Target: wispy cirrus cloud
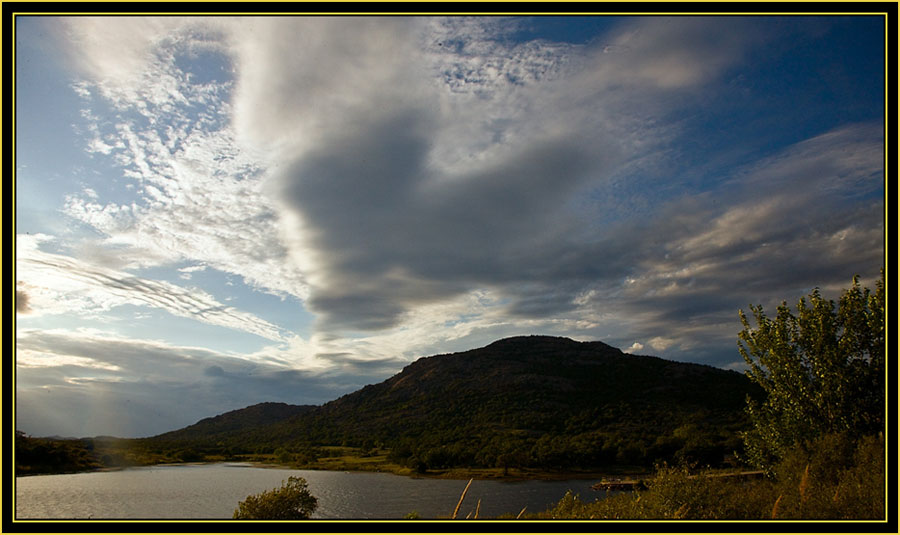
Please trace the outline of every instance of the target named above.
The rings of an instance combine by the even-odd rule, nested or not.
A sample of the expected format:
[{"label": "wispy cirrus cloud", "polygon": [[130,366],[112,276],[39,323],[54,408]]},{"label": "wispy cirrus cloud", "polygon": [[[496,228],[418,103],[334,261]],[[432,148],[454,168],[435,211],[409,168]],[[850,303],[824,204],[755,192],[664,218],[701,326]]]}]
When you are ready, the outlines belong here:
[{"label": "wispy cirrus cloud", "polygon": [[[306,293],[305,283],[279,239],[277,216],[271,197],[266,194],[259,157],[238,143],[232,126],[230,57],[226,53],[222,33],[230,23],[190,18],[160,19],[124,18],[112,33],[101,28],[108,19],[66,19],[67,29],[77,44],[93,54],[82,70],[87,76],[76,85],[84,99],[89,151],[121,168],[124,179],[134,195],[120,201],[101,199],[85,190],[68,195],[65,214],[101,233],[97,246],[116,249],[116,258],[128,258],[132,268],[197,261],[242,278],[251,287],[283,297],[303,297]],[[193,72],[180,64],[205,54],[206,71]],[[112,110],[101,118],[91,109],[111,106]],[[122,39],[128,42],[120,49],[109,45]]]},{"label": "wispy cirrus cloud", "polygon": [[177,316],[256,335],[272,341],[285,342],[289,335],[282,329],[253,315],[223,304],[207,293],[197,289],[189,289],[164,281],[148,279],[82,261],[70,256],[43,251],[40,247],[41,242],[49,240],[46,236],[21,236],[17,237],[17,269],[23,290],[27,295],[29,313],[37,314],[94,315],[127,304],[156,308]]}]

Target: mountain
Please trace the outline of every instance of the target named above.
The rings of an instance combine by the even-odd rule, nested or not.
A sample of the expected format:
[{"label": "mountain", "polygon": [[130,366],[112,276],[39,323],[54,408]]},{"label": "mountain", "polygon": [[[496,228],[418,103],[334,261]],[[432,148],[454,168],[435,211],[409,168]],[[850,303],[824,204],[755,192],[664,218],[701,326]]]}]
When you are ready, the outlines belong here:
[{"label": "mountain", "polygon": [[512,458],[518,463],[552,467],[644,463],[673,459],[717,462],[741,444],[735,432],[745,425],[743,409],[747,395],[757,396],[761,394],[744,375],[699,364],[676,362],[650,356],[629,355],[601,342],[580,342],[558,337],[528,336],[503,339],[479,349],[418,359],[393,377],[314,408],[307,407],[258,405],[199,422],[193,426],[156,437],[167,442],[190,442],[194,446],[224,441],[236,450],[291,448],[326,445],[382,445],[391,449],[394,461],[433,466],[488,465]]}]

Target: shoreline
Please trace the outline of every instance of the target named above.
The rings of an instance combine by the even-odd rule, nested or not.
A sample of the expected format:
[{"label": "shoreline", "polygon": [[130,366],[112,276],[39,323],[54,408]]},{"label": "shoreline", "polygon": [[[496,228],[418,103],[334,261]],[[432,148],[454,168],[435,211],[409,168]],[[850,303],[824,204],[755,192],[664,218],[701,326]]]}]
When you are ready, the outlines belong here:
[{"label": "shoreline", "polygon": [[384,473],[416,479],[440,479],[465,481],[470,479],[479,480],[491,480],[512,482],[525,481],[595,480],[599,481],[612,477],[620,478],[625,477],[636,480],[648,477],[652,474],[647,471],[568,471],[552,472],[524,469],[511,469],[504,475],[500,469],[482,468],[456,468],[431,470],[421,473],[409,468],[392,465],[377,465],[369,467],[354,466],[336,467],[316,467],[304,465],[292,465],[260,461],[233,461],[245,463],[258,468],[268,468],[319,471],[372,473]]}]

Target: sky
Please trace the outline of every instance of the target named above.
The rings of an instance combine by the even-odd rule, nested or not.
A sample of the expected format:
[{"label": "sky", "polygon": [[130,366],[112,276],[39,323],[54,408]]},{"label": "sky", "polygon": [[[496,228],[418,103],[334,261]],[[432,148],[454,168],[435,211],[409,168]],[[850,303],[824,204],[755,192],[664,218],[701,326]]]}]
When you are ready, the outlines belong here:
[{"label": "sky", "polygon": [[884,262],[884,20],[879,16],[750,17],[61,17],[19,16],[15,26],[16,428],[36,436],[149,436],[189,425],[203,418],[266,401],[317,405],[388,378],[419,357],[477,348],[508,336],[542,334],[603,341],[624,351],[741,371],[739,310],[795,302],[816,287],[832,299],[858,275],[871,288]]}]

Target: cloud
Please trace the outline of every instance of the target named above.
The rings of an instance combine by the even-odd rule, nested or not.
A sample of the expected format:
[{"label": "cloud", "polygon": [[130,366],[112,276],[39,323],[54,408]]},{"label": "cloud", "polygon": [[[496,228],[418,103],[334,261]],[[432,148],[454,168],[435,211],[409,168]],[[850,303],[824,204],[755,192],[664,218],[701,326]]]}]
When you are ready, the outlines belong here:
[{"label": "cloud", "polygon": [[[242,133],[276,149],[278,165],[270,170],[285,245],[302,266],[310,290],[305,305],[317,315],[319,332],[380,338],[378,332],[399,330],[429,306],[482,290],[495,292],[508,321],[524,328],[530,322],[608,325],[610,311],[649,322],[621,320],[635,338],[669,340],[666,350],[696,346],[687,336],[702,337],[704,320],[717,341],[729,324],[715,314],[732,315],[746,299],[795,290],[798,284],[879,263],[879,219],[864,197],[880,193],[880,135],[870,124],[836,129],[724,177],[725,184],[685,190],[673,201],[669,179],[673,147],[687,130],[684,110],[694,108],[759,45],[779,40],[777,29],[746,18],[676,18],[629,19],[594,46],[512,42],[496,32],[496,21],[484,19],[414,19],[375,24],[370,20],[330,19],[314,30],[304,21],[264,20],[266,39],[255,40],[242,51],[235,104]],[[284,54],[293,34],[300,34],[310,57]],[[779,262],[795,265],[790,277],[773,286]],[[360,41],[377,43],[354,60]],[[324,73],[308,57],[336,66]],[[408,52],[398,64],[393,46]],[[786,249],[805,253],[788,259]]]},{"label": "cloud", "polygon": [[[510,297],[509,312],[521,319],[573,312],[573,299],[591,279],[622,276],[625,265],[616,236],[585,240],[585,220],[571,216],[575,195],[607,186],[624,156],[665,135],[666,127],[648,127],[647,117],[657,115],[666,92],[704,85],[739,59],[754,38],[702,19],[641,19],[621,27],[609,38],[616,46],[583,47],[545,42],[518,43],[505,39],[515,22],[481,18],[250,18],[213,20],[187,18],[128,21],[128,36],[106,30],[94,19],[66,21],[69,32],[92,59],[82,66],[88,77],[80,92],[89,96],[92,84],[119,109],[134,109],[151,120],[149,128],[121,115],[110,132],[94,125],[96,144],[118,160],[141,188],[144,204],[103,204],[89,194],[70,197],[66,212],[106,234],[104,246],[114,246],[139,266],[192,260],[241,277],[263,291],[303,298],[325,331],[395,329],[414,308],[481,289],[496,289]],[[234,83],[192,84],[177,59],[202,48],[225,57],[237,74]],[[220,117],[202,117],[196,126],[188,109],[193,102],[220,109]],[[271,175],[272,199],[258,176]],[[664,52],[670,60],[663,65],[654,59]],[[122,48],[105,46],[122,40]]]},{"label": "cloud", "polygon": [[672,346],[675,340],[661,337],[655,337],[647,341],[649,346],[658,351],[665,351]]},{"label": "cloud", "polygon": [[637,226],[634,222],[616,227],[621,239],[642,246],[628,255],[628,273],[618,292],[607,290],[590,293],[582,310],[614,307],[627,324],[626,331],[632,336],[645,339],[655,351],[696,361],[700,350],[707,352],[710,358],[723,359],[741,327],[737,319],[737,310],[756,303],[772,308],[785,299],[792,303],[816,286],[835,292],[850,285],[852,275],[860,274],[871,288],[884,260],[883,152],[880,126],[872,124],[843,126],[792,146],[750,166],[733,171],[735,180],[724,181],[719,190],[702,192],[664,203],[656,217]]},{"label": "cloud", "polygon": [[[305,259],[311,290],[308,306],[320,316],[320,328],[374,330],[395,327],[412,307],[457,295],[474,288],[501,288],[515,296],[511,312],[522,316],[571,310],[570,292],[604,269],[588,263],[598,248],[578,238],[584,222],[571,216],[571,203],[576,194],[605,184],[625,150],[616,134],[625,126],[607,111],[622,94],[593,96],[584,81],[576,79],[575,89],[556,94],[566,69],[550,60],[552,54],[538,46],[504,46],[498,41],[471,39],[479,24],[471,23],[419,44],[424,53],[413,51],[404,65],[375,61],[370,54],[360,64],[378,82],[354,87],[327,73],[302,82],[315,85],[312,96],[322,95],[325,111],[348,99],[379,103],[364,107],[351,105],[328,114],[326,122],[305,92],[267,86],[264,92],[238,91],[239,108],[258,110],[253,116],[270,135],[283,136],[281,156],[291,158],[273,174],[282,205],[282,222],[294,238],[288,247]],[[271,21],[272,38],[252,50],[259,56],[247,84],[283,73],[289,78],[304,75],[306,67],[280,51],[290,26]],[[350,46],[336,43],[346,34],[379,36],[385,28],[333,20],[328,31],[310,31],[315,39],[312,49],[324,53],[329,64],[345,65]],[[439,73],[458,73],[441,79],[443,84],[407,83],[408,74],[424,65]],[[316,139],[300,138],[305,131],[316,131]],[[535,75],[539,66],[551,73],[544,78]],[[437,51],[435,44],[462,43]],[[583,114],[587,99],[596,113]],[[442,23],[430,21],[431,31]],[[561,48],[547,44],[554,54]],[[265,67],[273,76],[259,74]],[[570,290],[554,290],[561,284]]]},{"label": "cloud", "polygon": [[193,273],[201,271],[205,271],[207,267],[206,265],[198,265],[196,266],[190,266],[178,269],[180,278],[187,280],[191,279]]},{"label": "cloud", "polygon": [[41,314],[94,314],[127,304],[157,308],[177,316],[253,334],[276,342],[286,342],[287,338],[282,329],[253,315],[220,303],[212,296],[198,289],[188,289],[166,282],[139,277],[93,264],[66,255],[44,252],[40,247],[40,243],[51,241],[47,235],[18,235],[17,240],[17,274],[29,288],[29,306]]},{"label": "cloud", "polygon": [[[153,266],[200,265],[238,276],[254,290],[299,298],[318,318],[303,361],[310,367],[354,363],[324,356],[344,352],[376,362],[399,355],[409,358],[525,330],[604,339],[628,346],[637,340],[675,357],[721,360],[732,351],[737,307],[798,295],[814,284],[837,288],[853,273],[875,272],[883,257],[883,135],[878,124],[847,125],[803,135],[786,123],[795,145],[772,154],[769,139],[741,139],[740,147],[722,151],[705,126],[745,103],[721,105],[736,94],[722,88],[735,80],[757,88],[745,61],[767,50],[793,50],[783,27],[751,17],[644,17],[625,19],[590,45],[514,40],[515,20],[473,17],[375,18],[252,18],[154,19],[106,30],[100,18],[66,21],[89,58],[78,90],[89,109],[113,102],[115,117],[105,122],[88,112],[88,149],[122,167],[138,199],[114,202],[86,189],[69,197],[65,212],[103,235],[78,256],[122,272]],[[184,59],[204,51],[233,79],[201,80]]]},{"label": "cloud", "polygon": [[[222,51],[221,40],[229,25],[237,22],[227,18],[167,17],[62,17],[51,19],[59,24],[59,35],[67,41],[61,49],[82,76],[110,102],[120,109],[134,107],[150,116],[153,112],[148,106],[159,106],[169,110],[174,102],[186,103],[189,97],[182,92],[183,80],[172,63],[172,51],[178,49],[183,53],[195,54],[203,50]],[[82,95],[90,94],[91,89],[83,84],[76,84],[77,90]]]},{"label": "cloud", "polygon": [[570,140],[547,139],[472,175],[433,180],[425,163],[428,141],[419,117],[412,112],[368,124],[358,124],[350,136],[327,141],[319,152],[308,153],[279,177],[284,186],[283,202],[311,229],[306,246],[315,252],[318,267],[309,275],[314,287],[308,306],[323,315],[323,324],[357,328],[381,328],[393,326],[408,306],[448,297],[465,290],[470,285],[532,280],[536,277],[518,265],[543,261],[544,255],[556,253],[548,248],[566,228],[560,224],[560,205],[592,168],[597,169],[603,162],[591,161],[581,146]]},{"label": "cloud", "polygon": [[225,371],[221,366],[213,365],[204,369],[204,375],[211,377],[221,377],[225,376]]},{"label": "cloud", "polygon": [[593,57],[599,69],[594,76],[604,79],[606,84],[621,83],[631,86],[651,85],[663,89],[683,89],[696,87],[708,83],[736,64],[751,47],[761,43],[768,33],[761,22],[750,18],[670,17],[642,17],[629,20],[614,32],[608,45]]},{"label": "cloud", "polygon": [[[125,186],[132,188],[138,196],[121,200],[102,199],[90,188],[68,195],[63,213],[99,233],[82,246],[115,267],[132,269],[195,262],[240,277],[251,287],[281,297],[304,297],[307,291],[303,277],[280,240],[278,219],[273,203],[264,190],[260,156],[238,142],[232,121],[231,92],[233,86],[227,36],[240,20],[228,18],[123,18],[121,27],[109,28],[107,18],[63,18],[63,28],[88,64],[81,64],[82,79],[76,83],[84,103],[85,130],[89,140],[85,147],[95,157],[122,169]],[[193,64],[201,64],[205,70],[191,70]],[[121,47],[111,45],[122,40]]]},{"label": "cloud", "polygon": [[261,17],[243,19],[231,35],[232,52],[237,68],[235,104],[235,124],[243,142],[262,149],[271,156],[278,157],[283,150],[298,151],[324,134],[354,128],[354,119],[395,106],[398,86],[402,86],[406,102],[415,100],[423,78],[413,33],[415,28],[406,18],[378,17],[293,17],[283,18]]}]

